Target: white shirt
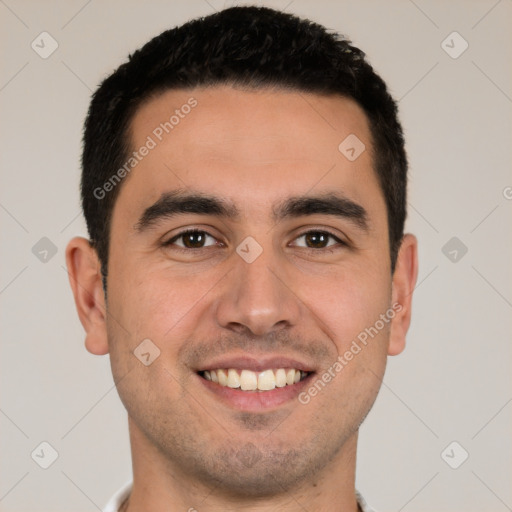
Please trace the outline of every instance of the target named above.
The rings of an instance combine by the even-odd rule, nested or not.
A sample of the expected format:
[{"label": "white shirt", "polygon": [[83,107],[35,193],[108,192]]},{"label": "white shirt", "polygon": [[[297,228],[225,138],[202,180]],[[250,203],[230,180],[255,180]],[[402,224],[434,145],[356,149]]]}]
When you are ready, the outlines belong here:
[{"label": "white shirt", "polygon": [[[118,512],[120,507],[123,503],[128,497],[131,491],[132,487],[132,479],[123,485],[112,497],[107,504],[103,509],[102,512]],[[356,490],[356,495],[357,501],[362,511],[363,512],[377,512],[369,506],[359,492]]]}]

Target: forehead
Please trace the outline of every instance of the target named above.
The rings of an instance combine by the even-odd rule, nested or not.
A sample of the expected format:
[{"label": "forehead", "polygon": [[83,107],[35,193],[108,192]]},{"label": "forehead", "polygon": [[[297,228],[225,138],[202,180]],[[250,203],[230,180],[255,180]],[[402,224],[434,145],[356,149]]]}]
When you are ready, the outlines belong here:
[{"label": "forehead", "polygon": [[[138,160],[124,183],[118,200],[140,210],[158,199],[163,192],[178,188],[191,188],[195,191],[227,196],[244,207],[256,207],[288,195],[300,195],[314,189],[320,193],[335,189],[360,201],[363,187],[373,188],[373,194],[380,192],[372,164],[371,136],[366,115],[356,103],[348,98],[274,89],[242,90],[226,86],[184,90],[169,90],[149,100],[139,108],[132,120],[130,138],[132,150],[139,153]],[[350,158],[352,146],[357,153],[365,148],[356,159]]]},{"label": "forehead", "polygon": [[[370,133],[365,113],[353,100],[337,95],[322,95],[278,89],[236,89],[228,85],[187,90],[170,90],[148,100],[139,107],[131,122],[131,139],[135,147],[144,142],[144,138],[149,134],[158,143],[170,143],[174,141],[186,150],[191,145],[202,154],[221,157],[227,155],[230,159],[242,156],[244,162],[261,154],[263,138],[267,139],[265,145],[267,150],[280,150],[279,144],[289,141],[291,145],[300,139],[302,152],[297,156],[309,156],[315,158],[332,159],[333,154],[337,156],[339,138],[348,130],[369,142]],[[227,142],[226,136],[231,138],[231,144],[218,146],[217,142]],[[274,148],[270,138],[274,138]]]}]

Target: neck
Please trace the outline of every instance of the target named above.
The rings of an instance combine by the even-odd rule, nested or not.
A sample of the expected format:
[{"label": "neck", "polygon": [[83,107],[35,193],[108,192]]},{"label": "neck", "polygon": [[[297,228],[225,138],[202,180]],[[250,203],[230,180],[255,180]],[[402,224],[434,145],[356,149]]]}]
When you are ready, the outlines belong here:
[{"label": "neck", "polygon": [[133,422],[129,420],[133,470],[133,487],[130,495],[118,512],[142,512],[148,510],[155,512],[173,512],[178,511],[199,512],[224,512],[229,511],[258,512],[301,512],[305,510],[319,512],[329,511],[358,512],[359,508],[355,497],[355,474],[357,439],[357,432],[352,435],[331,461],[307,480],[302,482],[292,489],[284,489],[280,494],[258,498],[245,499],[227,493],[211,486],[206,486],[189,474],[185,474],[180,468],[179,461],[173,461],[160,452],[144,435]]}]

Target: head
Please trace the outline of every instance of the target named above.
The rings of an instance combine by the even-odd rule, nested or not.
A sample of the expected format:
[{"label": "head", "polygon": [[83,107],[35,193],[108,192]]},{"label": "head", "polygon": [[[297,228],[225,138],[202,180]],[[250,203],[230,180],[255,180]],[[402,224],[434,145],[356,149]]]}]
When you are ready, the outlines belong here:
[{"label": "head", "polygon": [[[86,347],[94,354],[110,353],[113,373],[130,418],[132,445],[144,446],[173,471],[213,485],[226,494],[264,496],[295,486],[312,474],[353,456],[357,429],[375,401],[388,356],[402,351],[410,319],[410,302],[416,276],[416,241],[404,233],[407,163],[396,104],[362,52],[345,39],[312,22],[266,8],[230,8],[160,34],[136,52],[103,82],[93,97],[84,130],[82,202],[91,242],[76,238],[68,247],[67,259],[79,314],[87,333]],[[240,391],[209,381],[212,369],[303,371],[300,382],[272,391]],[[356,158],[348,158],[342,143],[347,139],[356,145]],[[143,352],[148,366],[135,356]]]}]

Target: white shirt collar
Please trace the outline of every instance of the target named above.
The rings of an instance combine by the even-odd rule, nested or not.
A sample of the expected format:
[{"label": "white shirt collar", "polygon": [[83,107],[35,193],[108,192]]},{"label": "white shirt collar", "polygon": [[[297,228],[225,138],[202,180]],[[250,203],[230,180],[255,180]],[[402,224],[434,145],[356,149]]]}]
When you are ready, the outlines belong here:
[{"label": "white shirt collar", "polygon": [[[132,487],[132,480],[129,480],[113,495],[107,504],[103,509],[102,512],[118,512],[122,504],[128,497],[131,491]],[[363,512],[377,512],[368,505],[360,493],[357,490],[355,491],[357,500]]]}]

